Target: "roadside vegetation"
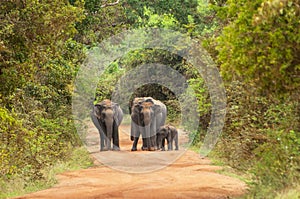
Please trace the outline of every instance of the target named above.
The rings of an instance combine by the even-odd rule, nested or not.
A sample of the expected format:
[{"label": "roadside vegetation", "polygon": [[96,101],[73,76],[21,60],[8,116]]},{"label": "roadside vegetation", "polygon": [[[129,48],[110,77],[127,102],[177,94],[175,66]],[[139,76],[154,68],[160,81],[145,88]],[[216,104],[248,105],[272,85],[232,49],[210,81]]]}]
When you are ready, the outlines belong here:
[{"label": "roadside vegetation", "polygon": [[[4,198],[52,186],[55,182],[54,175],[62,171],[88,167],[92,165],[89,155],[82,146],[73,121],[71,104],[75,78],[88,50],[98,45],[101,41],[125,30],[148,27],[173,29],[189,36],[203,45],[215,62],[223,79],[227,97],[226,121],[220,139],[210,156],[230,167],[230,172],[243,173],[250,189],[244,198],[299,198],[300,168],[300,33],[300,0],[189,0],[185,1],[173,0],[142,1],[138,0],[110,1],[78,0],[26,1],[8,0],[1,2],[0,8],[0,197]],[[129,53],[111,64],[99,82],[95,97],[97,101],[106,98],[110,98],[118,79],[129,70],[146,63],[159,63],[169,66],[179,72],[186,78],[198,101],[199,127],[197,131],[191,132],[194,147],[200,147],[209,125],[211,108],[209,93],[200,74],[180,56],[156,49],[140,49]],[[175,125],[180,124],[181,112],[177,96],[168,88],[155,84],[150,84],[136,90],[133,96],[151,96],[164,102],[169,109],[168,122]]]}]

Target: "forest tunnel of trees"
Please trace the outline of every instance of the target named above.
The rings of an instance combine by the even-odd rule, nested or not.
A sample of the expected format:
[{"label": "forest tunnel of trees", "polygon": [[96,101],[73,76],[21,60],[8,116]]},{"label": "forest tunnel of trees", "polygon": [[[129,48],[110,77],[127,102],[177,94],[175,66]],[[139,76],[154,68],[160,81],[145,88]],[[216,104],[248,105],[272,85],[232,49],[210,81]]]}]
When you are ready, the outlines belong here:
[{"label": "forest tunnel of trees", "polygon": [[[206,49],[216,64],[223,79],[227,97],[227,113],[222,135],[211,155],[217,157],[237,171],[247,174],[251,189],[248,194],[254,198],[274,197],[278,191],[299,186],[300,178],[300,39],[300,0],[157,0],[152,1],[140,0],[102,1],[90,0],[5,0],[0,3],[0,167],[0,192],[7,192],[6,184],[17,178],[25,179],[24,187],[32,182],[45,179],[43,171],[58,162],[70,158],[74,148],[81,146],[81,142],[75,128],[72,116],[72,96],[76,76],[90,49],[97,46],[104,40],[125,30],[144,28],[165,28],[180,32],[198,42]],[[189,86],[193,89],[198,102],[198,110],[201,126],[197,132],[191,132],[198,138],[193,141],[194,146],[199,146],[209,122],[211,105],[209,95],[201,75],[182,57],[162,50],[148,49],[140,49],[129,53],[109,65],[103,76],[99,81],[95,96],[97,101],[111,97],[118,79],[128,71],[146,63],[158,63],[171,67],[185,77]],[[180,113],[177,96],[167,87],[155,83],[144,85],[136,90],[132,96],[150,96],[163,101],[167,104],[170,114],[168,119],[175,124]]]}]

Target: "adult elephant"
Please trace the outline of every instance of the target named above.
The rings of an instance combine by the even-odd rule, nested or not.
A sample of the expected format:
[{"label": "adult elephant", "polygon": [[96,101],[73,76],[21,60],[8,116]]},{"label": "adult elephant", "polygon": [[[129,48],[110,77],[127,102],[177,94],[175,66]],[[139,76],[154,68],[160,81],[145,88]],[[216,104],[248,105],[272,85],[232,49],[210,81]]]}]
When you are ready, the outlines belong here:
[{"label": "adult elephant", "polygon": [[[119,105],[107,99],[101,102],[94,105],[93,109],[91,113],[91,118],[94,124],[98,130],[100,135],[100,151],[111,150],[111,149],[116,150],[120,150],[119,143],[119,133],[118,128],[121,123],[123,119],[123,112]],[[111,142],[113,142],[113,147],[111,147]]]},{"label": "adult elephant", "polygon": [[143,143],[142,150],[154,151],[157,146],[156,141],[156,133],[159,128],[165,124],[167,109],[165,105],[161,101],[153,99],[152,97],[142,97],[138,98],[135,98],[132,103],[131,110],[131,120],[132,118],[131,127],[131,139],[133,142],[132,151],[137,151],[137,145],[139,138],[140,134],[142,134]]}]

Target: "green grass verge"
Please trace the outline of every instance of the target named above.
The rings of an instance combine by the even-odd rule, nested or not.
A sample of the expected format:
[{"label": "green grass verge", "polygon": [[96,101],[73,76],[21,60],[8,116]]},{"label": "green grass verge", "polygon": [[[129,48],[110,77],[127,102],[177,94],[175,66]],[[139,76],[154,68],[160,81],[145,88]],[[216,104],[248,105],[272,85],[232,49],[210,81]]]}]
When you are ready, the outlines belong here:
[{"label": "green grass verge", "polygon": [[6,181],[0,178],[0,199],[13,197],[26,194],[27,193],[35,192],[41,190],[51,187],[57,183],[56,176],[58,174],[66,171],[70,171],[87,168],[92,166],[93,162],[88,151],[84,147],[80,147],[73,150],[73,151],[68,160],[64,161],[59,161],[54,165],[50,167],[43,169],[44,179],[40,180],[30,181],[24,179],[20,176],[10,180]]},{"label": "green grass verge", "polygon": [[274,198],[277,199],[299,199],[300,197],[300,185],[295,186],[297,187],[286,189],[285,191],[278,193],[276,197]]}]

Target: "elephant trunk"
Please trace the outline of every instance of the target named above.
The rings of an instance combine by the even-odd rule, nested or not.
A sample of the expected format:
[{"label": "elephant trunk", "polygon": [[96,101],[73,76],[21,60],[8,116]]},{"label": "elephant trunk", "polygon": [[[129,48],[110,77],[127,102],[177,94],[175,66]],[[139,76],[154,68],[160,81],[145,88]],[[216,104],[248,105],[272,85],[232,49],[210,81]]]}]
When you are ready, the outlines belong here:
[{"label": "elephant trunk", "polygon": [[144,111],[143,114],[144,129],[145,135],[144,135],[146,143],[146,148],[147,146],[148,150],[151,150],[151,128],[150,130],[151,126],[151,113],[148,109],[147,111]]},{"label": "elephant trunk", "polygon": [[145,126],[146,139],[146,143],[148,150],[151,150],[151,138],[150,129],[150,125],[146,125],[148,126]]},{"label": "elephant trunk", "polygon": [[109,108],[106,112],[105,117],[105,122],[107,134],[106,137],[106,142],[108,150],[112,149],[111,148],[111,143],[113,131],[113,111],[110,109]]}]

